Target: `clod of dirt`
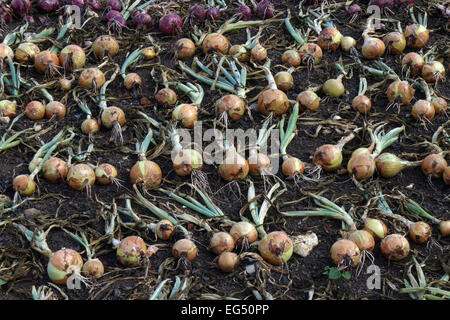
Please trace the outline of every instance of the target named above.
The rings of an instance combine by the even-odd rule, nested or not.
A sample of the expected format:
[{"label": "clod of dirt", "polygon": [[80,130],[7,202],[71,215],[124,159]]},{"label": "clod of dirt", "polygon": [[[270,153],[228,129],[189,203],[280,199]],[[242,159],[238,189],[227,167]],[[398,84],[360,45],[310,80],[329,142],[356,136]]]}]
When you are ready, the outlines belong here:
[{"label": "clod of dirt", "polygon": [[304,235],[293,236],[291,237],[294,245],[293,252],[303,257],[306,257],[310,254],[314,247],[318,245],[318,238],[316,234],[312,232],[311,232]]}]

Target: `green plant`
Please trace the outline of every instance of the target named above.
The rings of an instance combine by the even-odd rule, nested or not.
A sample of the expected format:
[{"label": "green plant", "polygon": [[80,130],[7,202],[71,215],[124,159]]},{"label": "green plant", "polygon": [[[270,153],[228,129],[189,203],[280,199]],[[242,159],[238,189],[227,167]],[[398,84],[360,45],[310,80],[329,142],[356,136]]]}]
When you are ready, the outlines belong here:
[{"label": "green plant", "polygon": [[331,280],[337,280],[341,278],[348,280],[351,278],[351,273],[348,271],[343,271],[336,267],[334,267],[326,266],[323,274],[329,276],[327,277]]}]

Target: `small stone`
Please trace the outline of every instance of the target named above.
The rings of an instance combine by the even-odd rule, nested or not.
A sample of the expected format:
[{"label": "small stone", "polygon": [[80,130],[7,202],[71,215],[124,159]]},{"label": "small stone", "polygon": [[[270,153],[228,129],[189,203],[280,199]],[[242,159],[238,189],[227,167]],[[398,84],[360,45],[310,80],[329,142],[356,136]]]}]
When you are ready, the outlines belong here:
[{"label": "small stone", "polygon": [[43,212],[35,208],[27,208],[29,209],[25,209],[24,212],[23,211],[25,217],[29,219],[34,217],[35,216],[43,214],[41,213]]}]

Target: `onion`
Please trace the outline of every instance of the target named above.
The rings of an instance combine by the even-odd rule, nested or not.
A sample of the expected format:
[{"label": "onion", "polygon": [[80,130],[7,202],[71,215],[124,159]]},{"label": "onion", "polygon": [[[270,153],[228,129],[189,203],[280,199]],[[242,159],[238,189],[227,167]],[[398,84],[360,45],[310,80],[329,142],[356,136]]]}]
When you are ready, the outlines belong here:
[{"label": "onion", "polygon": [[130,73],[128,74],[127,74],[124,80],[124,85],[127,90],[134,90],[142,86],[142,78],[136,73]]},{"label": "onion", "polygon": [[177,40],[174,46],[174,52],[178,59],[182,59],[184,60],[192,58],[194,56],[196,49],[194,42],[188,38],[184,38]]},{"label": "onion", "polygon": [[439,226],[440,230],[440,232],[444,237],[449,236],[450,236],[450,220],[446,220],[448,221],[441,221]]},{"label": "onion", "polygon": [[293,78],[290,72],[284,71],[279,71],[274,77],[275,82],[277,87],[282,90],[285,91],[286,91],[290,90],[293,86]]},{"label": "onion", "polygon": [[410,250],[410,246],[408,240],[403,236],[399,234],[390,234],[383,239],[381,243],[381,251],[384,256],[388,259],[394,261],[399,261],[403,259],[408,256]]},{"label": "onion", "polygon": [[97,279],[101,278],[104,274],[104,266],[102,262],[99,259],[95,258],[96,259],[91,259],[85,262],[83,266],[81,271],[84,276],[91,276]]},{"label": "onion", "polygon": [[193,105],[187,104],[181,104],[176,107],[173,111],[172,116],[172,120],[176,120],[181,121],[182,124],[184,128],[192,129],[194,126],[198,116],[197,115],[197,110]]},{"label": "onion", "polygon": [[267,55],[267,49],[265,48],[258,42],[251,50],[251,56],[252,60],[257,61],[262,61],[266,59]]},{"label": "onion", "polygon": [[203,166],[203,161],[201,153],[193,149],[183,149],[174,156],[173,161],[173,168],[175,172],[178,176],[187,176],[191,174],[193,170],[201,170]]},{"label": "onion", "polygon": [[433,120],[435,115],[435,111],[434,107],[429,101],[425,100],[419,100],[413,105],[412,110],[412,114],[415,119],[418,120],[425,118],[429,120]]},{"label": "onion", "polygon": [[197,22],[203,23],[206,18],[207,11],[206,10],[202,5],[198,4],[194,4],[194,5],[190,7],[189,12],[189,16],[193,18]]},{"label": "onion", "polygon": [[268,234],[265,238],[260,241],[259,246],[259,250],[260,254],[265,260],[274,265],[280,265],[286,262],[291,258],[293,251],[293,243],[291,239],[285,232],[281,231],[275,231]]},{"label": "onion", "polygon": [[259,94],[258,101],[258,109],[262,114],[267,115],[273,112],[277,116],[286,113],[289,108],[289,100],[287,96],[283,91],[276,89],[266,89]]},{"label": "onion", "polygon": [[188,239],[180,239],[182,240],[178,240],[173,246],[172,249],[172,253],[175,258],[185,258],[189,261],[191,261],[195,259],[198,251],[196,246],[193,241],[192,241]]},{"label": "onion", "polygon": [[265,154],[261,153],[257,153],[252,155],[248,158],[249,167],[249,171],[251,175],[258,176],[263,175],[269,172],[270,171],[271,163],[270,158]]},{"label": "onion", "polygon": [[211,33],[206,36],[203,41],[202,44],[203,51],[205,54],[214,51],[224,54],[228,52],[230,46],[230,42],[229,41],[226,37],[219,33]]},{"label": "onion", "polygon": [[272,18],[275,12],[275,8],[273,4],[268,0],[263,0],[259,2],[257,6],[257,14],[261,19],[265,19]]},{"label": "onion", "polygon": [[90,118],[83,121],[81,127],[82,132],[87,135],[92,135],[97,133],[100,129],[100,127],[98,123],[95,119]]},{"label": "onion", "polygon": [[395,100],[400,99],[401,103],[405,105],[409,104],[412,99],[414,95],[414,91],[412,87],[405,81],[395,81],[388,86],[387,93],[388,100],[392,102]]},{"label": "onion", "polygon": [[96,11],[100,10],[100,9],[102,5],[101,1],[99,0],[86,0],[86,4],[88,5],[91,10]]},{"label": "onion", "polygon": [[431,61],[426,63],[425,63],[422,69],[422,76],[427,82],[434,83],[440,81],[444,79],[446,75],[445,70],[445,68],[441,62],[437,61]]},{"label": "onion", "polygon": [[352,102],[352,106],[354,110],[362,114],[366,114],[371,110],[372,104],[371,106],[371,101],[367,96],[363,95],[359,95],[355,97]]},{"label": "onion", "polygon": [[405,30],[405,35],[404,33],[407,43],[408,47],[412,49],[420,49],[424,47],[428,42],[429,38],[429,32],[426,28],[425,26],[415,23],[416,24],[408,25]]},{"label": "onion", "polygon": [[233,120],[239,120],[243,116],[245,109],[245,104],[243,100],[236,95],[230,94],[224,96],[217,101],[215,105],[216,111],[219,116],[224,112],[227,112],[228,116]]},{"label": "onion", "polygon": [[142,49],[142,53],[141,53],[144,60],[151,60],[155,58],[156,56],[156,54],[153,47],[149,47]]},{"label": "onion", "polygon": [[289,156],[283,161],[282,166],[282,172],[288,179],[292,179],[295,175],[299,174],[303,174],[305,166],[305,165],[300,159],[293,157]]},{"label": "onion", "polygon": [[431,102],[435,110],[435,113],[438,114],[446,114],[447,106],[447,101],[444,99],[440,97],[433,97]]},{"label": "onion", "polygon": [[301,61],[301,57],[298,51],[290,49],[290,50],[285,51],[282,55],[281,60],[283,64],[287,64],[290,66],[296,67],[300,65]]},{"label": "onion", "polygon": [[375,242],[374,238],[371,233],[365,230],[356,230],[358,231],[351,232],[348,239],[354,242],[362,252],[364,250],[368,251],[372,251],[373,250],[375,246]]},{"label": "onion", "polygon": [[119,11],[113,10],[111,10],[105,15],[104,20],[109,23],[110,22],[117,16],[120,16],[121,15]]},{"label": "onion", "polygon": [[82,68],[85,64],[86,61],[86,57],[83,49],[77,45],[67,45],[61,52],[59,58],[59,62],[62,67],[67,71],[71,71]]},{"label": "onion", "polygon": [[309,90],[305,90],[298,95],[296,101],[299,102],[299,109],[302,111],[308,110],[311,111],[316,111],[319,107],[320,101],[320,97],[313,91]]},{"label": "onion", "polygon": [[232,252],[226,252],[228,251],[221,253],[218,260],[218,266],[221,271],[226,272],[231,272],[234,268],[239,260],[237,254],[236,254]]},{"label": "onion", "polygon": [[119,31],[126,27],[126,21],[124,17],[119,12],[119,14],[112,16],[110,20],[108,22],[108,27],[113,27],[117,30]]},{"label": "onion", "polygon": [[38,7],[42,12],[47,13],[53,12],[57,10],[59,8],[59,4],[58,0],[39,0],[38,3]]},{"label": "onion", "polygon": [[80,191],[86,189],[90,190],[90,187],[94,185],[96,178],[95,172],[89,165],[85,164],[77,164],[70,167],[69,171],[67,175],[67,181],[70,187],[75,190]]},{"label": "onion", "polygon": [[106,81],[106,79],[104,74],[100,69],[93,67],[95,68],[88,68],[83,70],[79,77],[79,85],[84,88],[90,89],[91,88],[97,89],[101,88]]},{"label": "onion", "polygon": [[0,25],[7,24],[8,24],[11,22],[12,16],[10,8],[5,5],[4,6],[2,2],[0,5]]},{"label": "onion", "polygon": [[443,174],[443,178],[444,182],[448,185],[450,185],[450,166],[447,166],[444,171]]},{"label": "onion", "polygon": [[119,44],[115,38],[109,35],[102,35],[95,40],[92,46],[94,51],[94,54],[99,58],[103,58],[104,56],[108,56],[112,57],[116,55],[118,53],[119,49]]},{"label": "onion", "polygon": [[208,20],[214,21],[219,19],[220,17],[220,10],[218,8],[214,7],[210,7],[207,11],[206,16]]},{"label": "onion", "polygon": [[238,7],[237,11],[237,15],[241,18],[240,19],[245,21],[250,20],[252,13],[250,7],[244,4],[242,4]]},{"label": "onion", "polygon": [[367,59],[375,59],[381,57],[384,53],[385,49],[385,45],[383,41],[377,38],[371,37],[366,37],[363,44],[361,49],[362,53],[363,56]]},{"label": "onion", "polygon": [[12,49],[7,45],[2,43],[0,43],[0,60],[7,60],[8,57],[12,59],[14,58],[14,53]]},{"label": "onion", "polygon": [[219,255],[223,252],[227,251],[228,252],[232,251],[234,248],[234,240],[232,236],[228,233],[226,232],[215,232],[210,240],[210,243],[209,250],[218,255]]},{"label": "onion", "polygon": [[142,238],[138,236],[128,236],[122,240],[117,248],[116,254],[118,259],[122,264],[126,266],[130,266],[134,267],[139,265],[143,256],[145,255],[147,250],[147,246]]},{"label": "onion", "polygon": [[246,221],[240,221],[240,222],[233,224],[232,228],[231,228],[229,233],[233,238],[236,244],[240,244],[246,241],[249,245],[250,244],[256,241],[258,237],[258,233],[254,225]]},{"label": "onion", "polygon": [[220,164],[219,169],[219,173],[222,178],[227,181],[238,180],[245,179],[248,174],[249,170],[249,165],[245,158],[244,158],[237,153],[227,152],[224,161]]},{"label": "onion", "polygon": [[174,230],[174,226],[173,223],[168,220],[163,219],[158,222],[156,226],[156,231],[155,229],[156,234],[159,239],[166,240],[170,239],[171,236]]},{"label": "onion", "polygon": [[383,41],[389,53],[396,54],[401,54],[404,50],[406,46],[406,40],[403,34],[399,32],[391,32],[386,35],[383,39]]},{"label": "onion", "polygon": [[54,53],[48,50],[36,54],[34,61],[34,65],[38,72],[42,74],[47,73],[52,74],[56,73],[57,69],[59,65],[59,61],[58,56]]},{"label": "onion", "polygon": [[111,106],[102,111],[101,116],[101,122],[104,127],[108,129],[112,128],[115,122],[116,122],[121,126],[123,126],[126,120],[125,117],[123,110],[117,107],[113,106]]},{"label": "onion", "polygon": [[349,36],[346,36],[341,39],[341,45],[340,43],[341,48],[343,51],[348,53],[353,48],[355,48],[356,44],[356,40],[353,38]]},{"label": "onion", "polygon": [[359,13],[362,13],[362,11],[361,7],[357,4],[352,4],[352,5],[348,7],[347,12],[350,16],[352,16]]},{"label": "onion", "polygon": [[120,11],[122,10],[122,6],[120,1],[118,0],[108,0],[106,4],[106,7],[111,9],[112,10]]},{"label": "onion", "polygon": [[431,237],[432,233],[431,227],[427,223],[420,221],[418,222],[412,223],[409,227],[409,234],[412,241],[418,244],[420,244],[424,243]]},{"label": "onion", "polygon": [[344,263],[344,264],[351,263],[352,266],[357,266],[360,261],[360,250],[356,244],[353,241],[345,239],[340,239],[333,244],[330,250],[331,258],[334,264],[338,266]]},{"label": "onion", "polygon": [[410,52],[405,55],[402,60],[402,66],[410,69],[411,75],[417,75],[422,73],[422,69],[425,63],[423,58],[419,54],[414,52]]},{"label": "onion", "polygon": [[392,13],[392,11],[394,8],[394,0],[372,0],[371,3],[372,4],[380,7],[383,11],[383,12],[387,10],[384,9],[389,9]]},{"label": "onion", "polygon": [[335,79],[329,79],[323,84],[322,89],[324,93],[332,97],[336,98],[342,96],[345,92],[345,88],[342,82],[342,79],[343,78],[339,77]]},{"label": "onion", "polygon": [[232,56],[237,58],[240,62],[245,62],[249,60],[249,55],[245,46],[241,45],[233,45],[229,50],[228,54]]},{"label": "onion", "polygon": [[8,117],[10,118],[14,117],[16,113],[16,109],[17,103],[16,101],[5,100],[1,100],[0,103],[0,116],[4,117]]},{"label": "onion", "polygon": [[152,189],[157,188],[160,184],[162,180],[162,173],[161,169],[158,164],[152,161],[148,160],[140,160],[134,165],[130,171],[130,180],[132,184],[136,184],[143,187],[145,189]]},{"label": "onion", "polygon": [[148,15],[145,11],[141,11],[143,12],[140,12],[133,17],[133,24],[136,26],[137,30],[147,30],[145,31],[152,29],[153,25],[153,20],[149,14]]},{"label": "onion", "polygon": [[27,117],[31,120],[37,120],[42,119],[45,115],[45,107],[41,102],[37,101],[32,101],[26,105],[25,109],[25,113]]},{"label": "onion", "polygon": [[47,266],[47,272],[50,279],[53,283],[58,284],[66,284],[69,277],[73,274],[79,274],[83,265],[83,260],[81,256],[77,251],[70,249],[63,248],[52,254]]},{"label": "onion", "polygon": [[368,218],[365,221],[365,223],[364,230],[368,231],[373,236],[375,240],[379,240],[384,239],[388,232],[388,230],[386,224],[382,221],[378,219]]},{"label": "onion", "polygon": [[48,103],[45,108],[46,116],[49,119],[55,116],[59,119],[61,119],[65,117],[66,113],[66,106],[63,104],[57,101],[53,101],[49,103]]},{"label": "onion", "polygon": [[347,167],[349,174],[354,176],[356,180],[360,181],[361,180],[367,179],[373,176],[376,167],[375,162],[371,154],[367,153],[360,153],[352,155],[349,161]]},{"label": "onion", "polygon": [[175,14],[168,14],[166,15],[160,19],[159,24],[159,28],[161,32],[165,35],[176,35],[180,33],[182,28],[182,23],[183,25],[182,19],[179,15]]},{"label": "onion", "polygon": [[43,176],[48,182],[55,183],[65,180],[69,170],[67,164],[64,160],[55,157],[51,157],[43,164],[42,171]]},{"label": "onion", "polygon": [[425,175],[430,177],[433,178],[441,178],[443,174],[447,167],[447,162],[441,154],[430,154],[422,160],[422,166],[421,164],[422,171]]},{"label": "onion", "polygon": [[318,44],[322,50],[330,51],[334,51],[338,49],[340,45],[342,37],[342,35],[336,28],[332,27],[325,27],[320,33],[318,37]]},{"label": "onion", "polygon": [[95,170],[95,181],[102,185],[107,185],[112,183],[117,179],[118,175],[117,169],[112,165],[107,163],[103,163],[99,165],[98,165]]},{"label": "onion", "polygon": [[62,0],[62,5],[73,5],[78,6],[81,10],[84,6],[84,0]]},{"label": "onion", "polygon": [[317,148],[313,156],[313,162],[314,164],[322,167],[325,171],[330,172],[335,170],[341,165],[343,157],[342,156],[342,148],[337,145],[327,144],[321,146]]},{"label": "onion", "polygon": [[175,105],[177,101],[177,97],[176,92],[169,88],[164,88],[160,90],[159,90],[155,96],[157,103],[160,105],[168,104],[169,105]]},{"label": "onion", "polygon": [[34,60],[37,54],[41,52],[38,46],[32,43],[26,42],[20,44],[19,45],[16,49],[15,54],[15,59],[20,63],[26,64],[34,62]]},{"label": "onion", "polygon": [[66,92],[71,90],[72,86],[73,79],[71,80],[64,78],[60,78],[58,82],[62,90]]},{"label": "onion", "polygon": [[16,177],[15,177],[13,181],[13,188],[15,191],[20,193],[20,195],[27,196],[28,196],[34,193],[35,189],[35,183],[32,178],[28,175],[20,175]]},{"label": "onion", "polygon": [[402,170],[407,167],[409,163],[408,161],[404,161],[395,155],[390,153],[383,153],[378,156],[375,160],[377,171],[382,177],[386,178],[390,178],[395,176]]},{"label": "onion", "polygon": [[300,48],[298,52],[300,56],[302,62],[307,64],[309,61],[313,61],[315,64],[319,63],[322,58],[323,54],[322,49],[317,44],[313,43],[304,43]]}]

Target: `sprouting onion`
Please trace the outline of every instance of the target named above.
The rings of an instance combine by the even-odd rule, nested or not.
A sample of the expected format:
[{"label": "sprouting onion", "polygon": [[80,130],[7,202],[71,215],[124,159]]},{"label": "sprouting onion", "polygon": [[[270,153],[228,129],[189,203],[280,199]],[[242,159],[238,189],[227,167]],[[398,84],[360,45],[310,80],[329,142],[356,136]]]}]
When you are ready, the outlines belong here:
[{"label": "sprouting onion", "polygon": [[266,143],[269,137],[272,130],[277,125],[273,125],[268,128],[269,122],[271,121],[271,117],[268,117],[264,122],[259,132],[258,137],[254,145],[249,146],[249,156],[248,160],[249,166],[249,170],[250,174],[257,176],[269,174],[271,167],[271,161],[269,157],[264,153],[258,152]]},{"label": "sprouting onion", "polygon": [[375,160],[375,162],[378,174],[385,178],[390,178],[395,176],[405,168],[417,166],[421,165],[422,161],[407,161],[400,158],[394,154],[390,153],[381,153]]},{"label": "sprouting onion", "polygon": [[365,93],[367,89],[367,81],[364,77],[360,77],[360,79],[358,95],[353,99],[352,104],[353,109],[358,112],[362,114],[366,114],[371,110],[372,106],[370,98],[365,95]]},{"label": "sprouting onion", "polygon": [[413,24],[407,26],[405,30],[405,37],[407,42],[407,46],[412,49],[420,49],[424,47],[428,43],[429,37],[429,32],[427,29],[427,12],[425,12],[424,17],[420,13],[416,19],[413,12],[413,7],[410,7],[410,13],[411,17],[414,22]]},{"label": "sprouting onion", "polygon": [[290,105],[289,100],[287,96],[283,91],[279,90],[277,86],[274,78],[270,70],[270,60],[261,68],[264,70],[268,84],[268,88],[264,90],[259,94],[258,99],[258,109],[262,114],[267,115],[272,113],[277,116],[281,115],[287,112]]},{"label": "sprouting onion", "polygon": [[192,129],[197,121],[198,114],[197,110],[200,106],[203,100],[204,95],[204,91],[201,85],[188,82],[189,83],[184,84],[180,82],[169,82],[169,84],[174,86],[188,95],[191,100],[191,104],[180,104],[175,107],[172,113],[172,119],[175,120],[180,121],[185,128]]},{"label": "sprouting onion", "polygon": [[183,148],[180,142],[180,137],[175,127],[170,130],[169,135],[172,145],[172,160],[173,168],[176,174],[180,176],[186,176],[191,175],[193,171],[198,171],[202,169],[203,163],[202,154],[198,151],[194,149]]},{"label": "sprouting onion", "polygon": [[124,85],[127,90],[135,90],[141,87],[142,83],[142,80],[140,76],[136,73],[132,73],[126,74],[126,69],[132,64],[138,60],[141,55],[142,51],[141,47],[138,49],[134,50],[126,59],[121,68],[120,73],[122,77],[124,80]]},{"label": "sprouting onion", "polygon": [[370,37],[368,34],[374,30],[373,23],[373,17],[371,16],[367,21],[367,26],[363,33],[364,42],[361,48],[362,55],[367,59],[374,59],[378,58],[384,54],[385,49],[385,45],[383,41],[379,39],[374,37]]}]

